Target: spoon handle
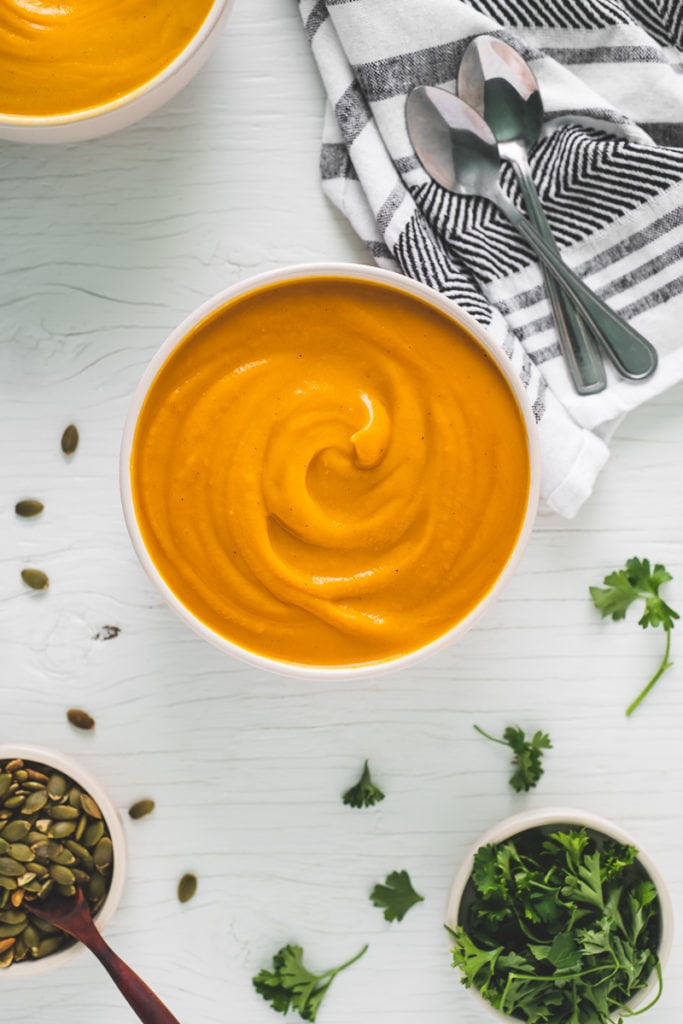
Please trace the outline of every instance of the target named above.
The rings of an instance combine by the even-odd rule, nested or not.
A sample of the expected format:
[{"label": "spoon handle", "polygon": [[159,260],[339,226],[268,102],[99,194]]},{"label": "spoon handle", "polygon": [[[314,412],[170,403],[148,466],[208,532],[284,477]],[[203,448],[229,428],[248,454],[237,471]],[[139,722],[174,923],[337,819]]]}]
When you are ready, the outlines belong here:
[{"label": "spoon handle", "polygon": [[594,293],[588,286],[571,271],[553,249],[543,239],[522,213],[507,198],[501,190],[496,196],[496,202],[535,251],[540,261],[551,272],[562,289],[568,293],[593,330],[600,335],[602,342],[620,373],[624,376],[633,379],[645,379],[653,374],[657,365],[657,353],[653,346],[633,327]]},{"label": "spoon handle", "polygon": [[[579,315],[568,295],[557,285],[550,271],[544,265],[543,269],[546,290],[553,314],[563,355],[576,391],[582,395],[598,393],[606,388],[606,377],[600,351],[588,325]],[[560,256],[556,243],[531,176],[526,159],[510,159],[523,195],[529,219],[543,239]]]},{"label": "spoon handle", "polygon": [[88,933],[87,945],[105,968],[129,1004],[144,1024],[179,1024],[177,1019],[145,983],[109,946],[93,925],[92,932]]}]

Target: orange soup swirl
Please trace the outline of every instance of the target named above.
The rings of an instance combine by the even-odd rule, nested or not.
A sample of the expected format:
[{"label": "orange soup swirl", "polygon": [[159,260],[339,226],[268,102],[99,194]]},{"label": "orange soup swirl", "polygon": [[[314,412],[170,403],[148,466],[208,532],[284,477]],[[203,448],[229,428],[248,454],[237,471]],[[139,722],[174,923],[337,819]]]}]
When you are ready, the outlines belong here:
[{"label": "orange soup swirl", "polygon": [[133,503],[142,538],[159,573],[182,603],[209,628],[251,652],[295,664],[354,665],[386,660],[417,649],[442,635],[467,615],[493,587],[517,541],[526,510],[530,483],[528,441],[522,416],[503,374],[476,340],[444,314],[393,287],[328,277],[271,284],[234,300],[203,320],[168,358],[151,385],[136,426],[130,465]]}]

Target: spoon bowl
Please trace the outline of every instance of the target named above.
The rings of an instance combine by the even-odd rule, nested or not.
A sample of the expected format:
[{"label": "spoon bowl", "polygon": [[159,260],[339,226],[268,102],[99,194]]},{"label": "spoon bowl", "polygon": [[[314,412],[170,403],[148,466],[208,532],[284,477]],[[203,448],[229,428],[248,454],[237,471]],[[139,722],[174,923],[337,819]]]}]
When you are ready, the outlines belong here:
[{"label": "spoon bowl", "polygon": [[540,136],[543,120],[543,105],[537,81],[533,71],[518,51],[508,44],[492,36],[482,35],[475,38],[467,47],[458,70],[458,95],[485,120],[499,143],[521,139],[527,146],[535,143]]}]

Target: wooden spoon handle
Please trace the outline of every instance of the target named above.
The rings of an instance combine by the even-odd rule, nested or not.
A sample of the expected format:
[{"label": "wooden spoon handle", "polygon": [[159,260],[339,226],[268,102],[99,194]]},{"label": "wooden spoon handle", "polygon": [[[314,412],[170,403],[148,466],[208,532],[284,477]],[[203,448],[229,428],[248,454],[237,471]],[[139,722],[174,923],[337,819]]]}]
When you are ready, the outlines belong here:
[{"label": "wooden spoon handle", "polygon": [[97,939],[88,940],[89,947],[105,968],[129,1004],[144,1024],[181,1024],[177,1019],[138,975],[111,949],[97,932]]}]

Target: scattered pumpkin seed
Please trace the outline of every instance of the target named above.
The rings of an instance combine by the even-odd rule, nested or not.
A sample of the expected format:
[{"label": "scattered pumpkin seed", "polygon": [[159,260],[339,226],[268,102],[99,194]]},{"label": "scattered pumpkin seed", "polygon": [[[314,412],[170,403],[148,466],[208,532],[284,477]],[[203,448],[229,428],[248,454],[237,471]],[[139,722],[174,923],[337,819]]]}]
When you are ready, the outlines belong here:
[{"label": "scattered pumpkin seed", "polygon": [[89,713],[81,709],[76,708],[72,708],[67,711],[67,717],[70,723],[77,728],[84,730],[92,730],[95,726],[95,721]]},{"label": "scattered pumpkin seed", "polygon": [[178,884],[177,892],[178,898],[181,903],[187,902],[195,895],[197,887],[197,879],[195,875],[191,873],[186,873],[181,878]]},{"label": "scattered pumpkin seed", "polygon": [[29,567],[22,570],[21,575],[22,580],[31,588],[35,590],[43,590],[49,588],[49,579],[44,571],[34,568]]},{"label": "scattered pumpkin seed", "polygon": [[19,517],[29,518],[40,514],[44,509],[43,503],[36,499],[24,499],[16,503],[15,508],[15,512]]},{"label": "scattered pumpkin seed", "polygon": [[66,427],[62,435],[61,442],[61,448],[64,454],[71,455],[75,452],[79,442],[79,434],[78,430],[74,424],[71,424]]},{"label": "scattered pumpkin seed", "polygon": [[133,804],[129,809],[129,815],[133,820],[137,820],[151,813],[155,807],[155,801],[151,799],[141,799]]}]

